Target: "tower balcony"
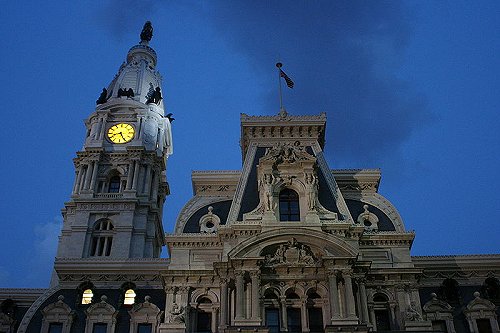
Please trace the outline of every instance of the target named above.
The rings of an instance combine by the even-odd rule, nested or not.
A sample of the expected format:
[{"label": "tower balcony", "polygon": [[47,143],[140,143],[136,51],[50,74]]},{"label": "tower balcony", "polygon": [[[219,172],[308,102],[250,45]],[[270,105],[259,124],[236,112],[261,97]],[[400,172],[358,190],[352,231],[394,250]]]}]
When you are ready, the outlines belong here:
[{"label": "tower balcony", "polygon": [[94,198],[103,199],[116,199],[123,198],[123,193],[94,193],[93,196]]}]

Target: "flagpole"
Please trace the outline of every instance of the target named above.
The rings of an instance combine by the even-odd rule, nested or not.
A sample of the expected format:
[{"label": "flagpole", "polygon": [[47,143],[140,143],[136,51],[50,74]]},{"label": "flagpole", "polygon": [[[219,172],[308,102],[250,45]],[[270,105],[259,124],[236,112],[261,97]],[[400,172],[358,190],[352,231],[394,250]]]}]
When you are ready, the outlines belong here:
[{"label": "flagpole", "polygon": [[282,93],[282,88],[281,71],[282,63],[279,62],[275,64],[278,69],[278,73],[279,87],[279,93],[280,107],[280,111],[283,110]]}]

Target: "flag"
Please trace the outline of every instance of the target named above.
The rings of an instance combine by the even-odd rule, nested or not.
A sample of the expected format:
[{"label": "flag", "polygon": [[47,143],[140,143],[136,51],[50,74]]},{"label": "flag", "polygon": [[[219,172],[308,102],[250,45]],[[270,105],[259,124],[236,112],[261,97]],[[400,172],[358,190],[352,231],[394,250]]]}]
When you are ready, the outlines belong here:
[{"label": "flag", "polygon": [[291,88],[295,87],[294,86],[294,83],[288,76],[285,72],[280,69],[282,68],[279,68],[280,72],[280,77],[284,78],[288,87]]}]

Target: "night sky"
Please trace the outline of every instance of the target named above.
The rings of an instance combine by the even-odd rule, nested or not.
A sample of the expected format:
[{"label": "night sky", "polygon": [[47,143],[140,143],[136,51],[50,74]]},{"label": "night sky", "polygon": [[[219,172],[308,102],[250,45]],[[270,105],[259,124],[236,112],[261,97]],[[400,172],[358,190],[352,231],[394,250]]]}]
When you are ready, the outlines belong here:
[{"label": "night sky", "polygon": [[0,287],[47,287],[62,221],[60,210],[69,199],[74,178],[73,157],[82,146],[85,133],[84,119],[92,113],[101,89],[109,84],[130,48],[139,42],[139,34],[145,21],[152,20],[155,33],[150,44],[158,53],[158,68],[163,76],[163,92],[167,112],[173,112],[174,153],[169,160],[167,174],[172,194],[167,198],[164,219],[165,232],[172,232],[177,214],[192,194],[190,175],[192,170],[239,170],[242,164],[239,146],[239,114],[271,115],[279,112],[278,81],[275,64],[279,59],[284,65],[283,69],[295,82],[295,89],[284,89],[284,105],[291,115],[328,113],[325,154],[331,168],[380,168],[383,174],[379,192],[391,201],[400,212],[407,230],[415,230],[417,234],[412,250],[413,255],[475,254],[499,253],[500,197],[500,133],[500,1],[203,1],[117,1],[47,1],[3,1],[0,13],[2,118],[0,165],[1,184]]}]

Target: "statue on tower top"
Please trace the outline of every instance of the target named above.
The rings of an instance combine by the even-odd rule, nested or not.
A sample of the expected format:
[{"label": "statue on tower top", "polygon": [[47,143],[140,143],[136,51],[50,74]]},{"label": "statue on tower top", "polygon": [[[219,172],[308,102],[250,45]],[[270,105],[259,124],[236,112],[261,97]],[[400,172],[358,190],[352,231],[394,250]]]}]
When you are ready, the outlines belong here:
[{"label": "statue on tower top", "polygon": [[140,35],[141,41],[141,42],[144,41],[149,42],[151,39],[153,35],[153,29],[152,25],[150,21],[146,21]]}]

